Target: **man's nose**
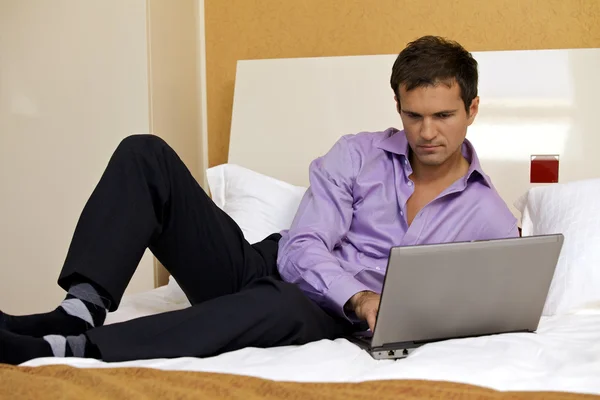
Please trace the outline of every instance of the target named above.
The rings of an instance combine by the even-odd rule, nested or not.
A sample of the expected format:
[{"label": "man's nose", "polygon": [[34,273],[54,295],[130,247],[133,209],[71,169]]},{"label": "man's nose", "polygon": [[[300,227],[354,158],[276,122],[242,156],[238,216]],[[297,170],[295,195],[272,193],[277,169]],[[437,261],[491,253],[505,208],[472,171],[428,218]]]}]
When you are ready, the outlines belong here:
[{"label": "man's nose", "polygon": [[433,122],[432,122],[431,118],[427,117],[425,117],[422,124],[421,129],[420,135],[422,139],[426,141],[430,141],[434,139],[436,135]]}]

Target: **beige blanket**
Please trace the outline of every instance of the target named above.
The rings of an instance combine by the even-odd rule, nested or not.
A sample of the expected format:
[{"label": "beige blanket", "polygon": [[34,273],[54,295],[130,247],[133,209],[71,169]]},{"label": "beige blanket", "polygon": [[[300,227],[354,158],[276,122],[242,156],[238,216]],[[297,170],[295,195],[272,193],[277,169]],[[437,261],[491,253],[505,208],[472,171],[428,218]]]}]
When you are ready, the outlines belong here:
[{"label": "beige blanket", "polygon": [[303,383],[279,382],[235,375],[195,372],[167,371],[139,368],[79,369],[66,366],[20,367],[0,365],[0,399],[89,399],[93,400],[142,399],[238,399],[242,400],[269,399],[309,400],[313,399],[344,400],[433,399],[542,399],[546,400],[561,399],[600,399],[600,397],[564,393],[524,392],[499,392],[474,386],[447,382],[408,380],[380,381],[357,383]]}]

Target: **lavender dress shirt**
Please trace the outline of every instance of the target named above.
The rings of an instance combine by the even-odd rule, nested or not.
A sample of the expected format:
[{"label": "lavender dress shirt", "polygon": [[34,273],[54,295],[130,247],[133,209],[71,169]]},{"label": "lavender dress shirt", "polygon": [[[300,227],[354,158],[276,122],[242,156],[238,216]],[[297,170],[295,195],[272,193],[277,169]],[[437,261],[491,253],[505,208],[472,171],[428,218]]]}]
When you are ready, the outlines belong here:
[{"label": "lavender dress shirt", "polygon": [[368,290],[381,293],[390,247],[460,241],[483,240],[518,236],[517,221],[482,170],[474,148],[468,140],[463,141],[462,153],[471,164],[467,174],[455,182],[419,212],[409,227],[406,217],[406,204],[415,187],[409,177],[413,171],[408,158],[409,145],[404,132],[393,128],[380,132],[367,132],[343,136],[327,154],[313,161],[309,168],[310,186],[301,202],[291,228],[282,232],[277,262],[280,274],[285,281],[297,284],[304,293],[323,307],[344,318],[349,318],[344,311],[344,304],[357,292]]}]

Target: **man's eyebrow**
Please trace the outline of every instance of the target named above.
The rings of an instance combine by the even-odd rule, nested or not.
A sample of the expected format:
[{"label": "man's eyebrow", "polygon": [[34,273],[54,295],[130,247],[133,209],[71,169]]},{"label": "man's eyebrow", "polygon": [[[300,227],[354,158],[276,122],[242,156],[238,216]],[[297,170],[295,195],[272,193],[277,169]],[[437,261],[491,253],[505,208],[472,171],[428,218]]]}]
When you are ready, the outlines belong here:
[{"label": "man's eyebrow", "polygon": [[435,113],[436,115],[441,114],[450,114],[454,113],[458,111],[458,109],[454,109],[450,110],[445,110],[439,111]]},{"label": "man's eyebrow", "polygon": [[[434,115],[445,114],[450,114],[454,113],[458,111],[458,109],[452,109],[450,110],[442,110],[434,113]],[[422,116],[421,114],[411,111],[407,109],[401,109],[401,112],[417,116]]]},{"label": "man's eyebrow", "polygon": [[420,114],[406,109],[404,109],[402,107],[401,112],[408,114],[411,114],[417,116],[421,116]]}]

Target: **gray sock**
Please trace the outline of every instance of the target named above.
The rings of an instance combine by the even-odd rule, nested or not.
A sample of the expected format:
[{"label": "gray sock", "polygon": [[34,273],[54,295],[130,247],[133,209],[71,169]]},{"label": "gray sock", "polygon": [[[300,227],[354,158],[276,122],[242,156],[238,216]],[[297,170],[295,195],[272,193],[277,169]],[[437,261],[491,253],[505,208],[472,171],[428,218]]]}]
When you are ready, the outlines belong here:
[{"label": "gray sock", "polygon": [[0,328],[16,334],[41,338],[46,335],[60,335],[65,336],[78,335],[90,329],[103,325],[110,305],[110,301],[102,288],[92,283],[74,283],[69,289],[65,299],[58,307],[50,312],[30,315],[14,316],[0,312]]},{"label": "gray sock", "polygon": [[44,340],[49,343],[54,357],[76,357],[81,358],[85,357],[87,338],[84,334],[76,336],[71,336],[49,335],[43,337]]},{"label": "gray sock", "polygon": [[100,296],[93,286],[88,283],[79,283],[69,288],[67,297],[59,306],[68,314],[78,318],[86,322],[92,327],[102,326],[106,317],[109,301]]}]

